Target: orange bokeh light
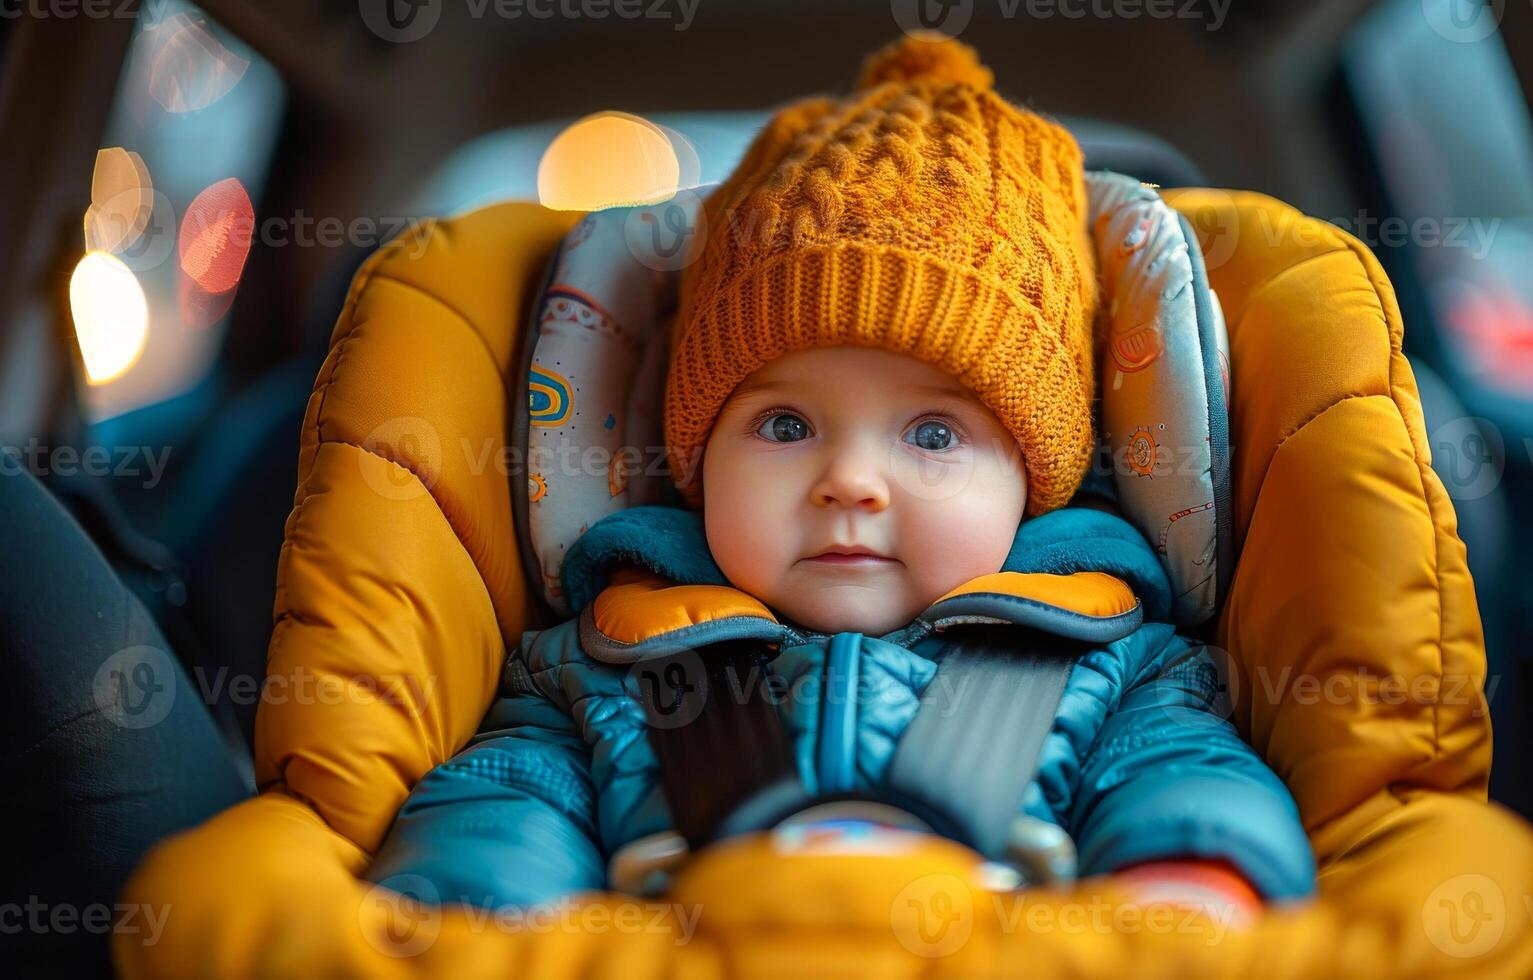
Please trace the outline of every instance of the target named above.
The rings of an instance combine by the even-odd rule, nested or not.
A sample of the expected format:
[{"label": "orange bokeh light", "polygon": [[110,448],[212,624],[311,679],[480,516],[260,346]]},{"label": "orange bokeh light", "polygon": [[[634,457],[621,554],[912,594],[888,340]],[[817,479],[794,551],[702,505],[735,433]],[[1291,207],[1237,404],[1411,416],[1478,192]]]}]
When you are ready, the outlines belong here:
[{"label": "orange bokeh light", "polygon": [[675,195],[680,186],[683,169],[669,137],[661,128],[637,115],[611,111],[587,116],[570,125],[551,142],[541,158],[537,176],[539,199],[546,207],[561,210],[592,210],[617,206],[659,203]]},{"label": "orange bokeh light", "polygon": [[238,283],[251,248],[255,223],[253,207],[246,191],[237,179],[231,177],[209,186],[198,194],[183,214],[178,240],[181,272],[205,293],[217,295],[232,290]]},{"label": "orange bokeh light", "polygon": [[99,149],[92,176],[91,201],[84,218],[85,244],[88,251],[119,252],[131,247],[143,233],[151,219],[154,200],[152,182],[147,168],[139,154],[119,146]]}]

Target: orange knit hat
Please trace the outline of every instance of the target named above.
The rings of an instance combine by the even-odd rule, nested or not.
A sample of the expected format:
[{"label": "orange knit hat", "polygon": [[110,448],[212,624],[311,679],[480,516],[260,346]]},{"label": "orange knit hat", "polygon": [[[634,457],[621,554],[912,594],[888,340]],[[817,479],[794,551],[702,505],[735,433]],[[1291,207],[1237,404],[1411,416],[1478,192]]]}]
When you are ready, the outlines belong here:
[{"label": "orange knit hat", "polygon": [[770,119],[734,172],[704,203],[706,246],[683,276],[666,388],[663,428],[673,474],[686,502],[701,503],[701,455],[712,427],[730,393],[749,373],[783,354],[814,346],[857,345],[885,348],[927,360],[975,392],[1019,442],[1029,483],[1027,512],[1035,516],[1065,505],[1080,484],[1092,454],[1093,332],[1097,287],[1080,148],[1066,130],[1034,113],[1014,107],[991,91],[992,75],[967,45],[934,36],[904,38],[869,57],[851,98],[810,98],[784,107]]}]

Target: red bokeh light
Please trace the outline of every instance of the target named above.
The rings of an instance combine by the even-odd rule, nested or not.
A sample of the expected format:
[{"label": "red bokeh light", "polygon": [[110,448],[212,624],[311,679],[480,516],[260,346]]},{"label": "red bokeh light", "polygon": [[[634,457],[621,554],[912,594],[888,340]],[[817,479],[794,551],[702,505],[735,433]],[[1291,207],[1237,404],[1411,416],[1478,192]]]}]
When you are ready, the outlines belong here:
[{"label": "red bokeh light", "polygon": [[253,207],[245,190],[236,178],[228,178],[203,189],[183,214],[178,240],[181,272],[206,293],[219,294],[232,290],[238,283],[251,247],[255,222]]}]

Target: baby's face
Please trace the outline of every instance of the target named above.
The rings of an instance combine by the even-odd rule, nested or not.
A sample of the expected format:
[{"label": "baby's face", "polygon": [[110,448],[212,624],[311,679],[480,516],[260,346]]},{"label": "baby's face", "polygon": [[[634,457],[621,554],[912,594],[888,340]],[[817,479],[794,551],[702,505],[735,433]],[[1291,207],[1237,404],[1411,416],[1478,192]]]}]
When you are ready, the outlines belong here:
[{"label": "baby's face", "polygon": [[875,637],[902,627],[938,597],[972,578],[1001,569],[1024,511],[1027,486],[1015,439],[980,401],[951,377],[919,359],[881,349],[848,346],[806,349],[778,358],[747,377],[730,396],[711,433],[702,462],[706,535],[713,557],[730,581],[802,627],[822,632],[858,631]]}]

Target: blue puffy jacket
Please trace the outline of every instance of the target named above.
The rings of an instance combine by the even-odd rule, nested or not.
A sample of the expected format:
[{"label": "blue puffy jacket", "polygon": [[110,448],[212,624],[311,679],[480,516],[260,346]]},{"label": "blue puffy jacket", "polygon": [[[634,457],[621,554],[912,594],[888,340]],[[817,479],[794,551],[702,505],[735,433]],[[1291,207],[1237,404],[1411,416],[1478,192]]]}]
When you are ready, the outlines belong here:
[{"label": "blue puffy jacket", "polygon": [[[810,634],[780,621],[763,605],[729,586],[709,555],[699,514],[669,507],[638,507],[611,515],[587,530],[566,558],[562,583],[578,617],[548,630],[527,632],[509,657],[501,693],[469,747],[425,776],[404,804],[368,875],[378,881],[421,875],[444,900],[497,907],[535,904],[605,886],[605,859],[623,844],[671,825],[630,667],[635,660],[731,638],[753,637],[778,644],[770,667],[789,696],[779,702],[801,778],[812,793],[877,787],[936,667],[945,626],[962,622],[1014,623],[1092,642],[1069,678],[1022,807],[1025,814],[1062,826],[1076,841],[1081,875],[1108,872],[1141,861],[1198,857],[1228,859],[1266,899],[1298,899],[1314,890],[1314,860],[1294,802],[1285,787],[1221,715],[1214,654],[1163,624],[1172,598],[1166,574],[1141,535],[1126,521],[1103,511],[1070,507],[1022,522],[1001,574],[981,577],[936,602],[908,627],[884,636]],[[654,574],[648,583],[608,584],[615,568],[634,565]],[[630,635],[636,607],[644,621],[672,624],[658,633]],[[855,737],[820,737],[823,730]]]}]

